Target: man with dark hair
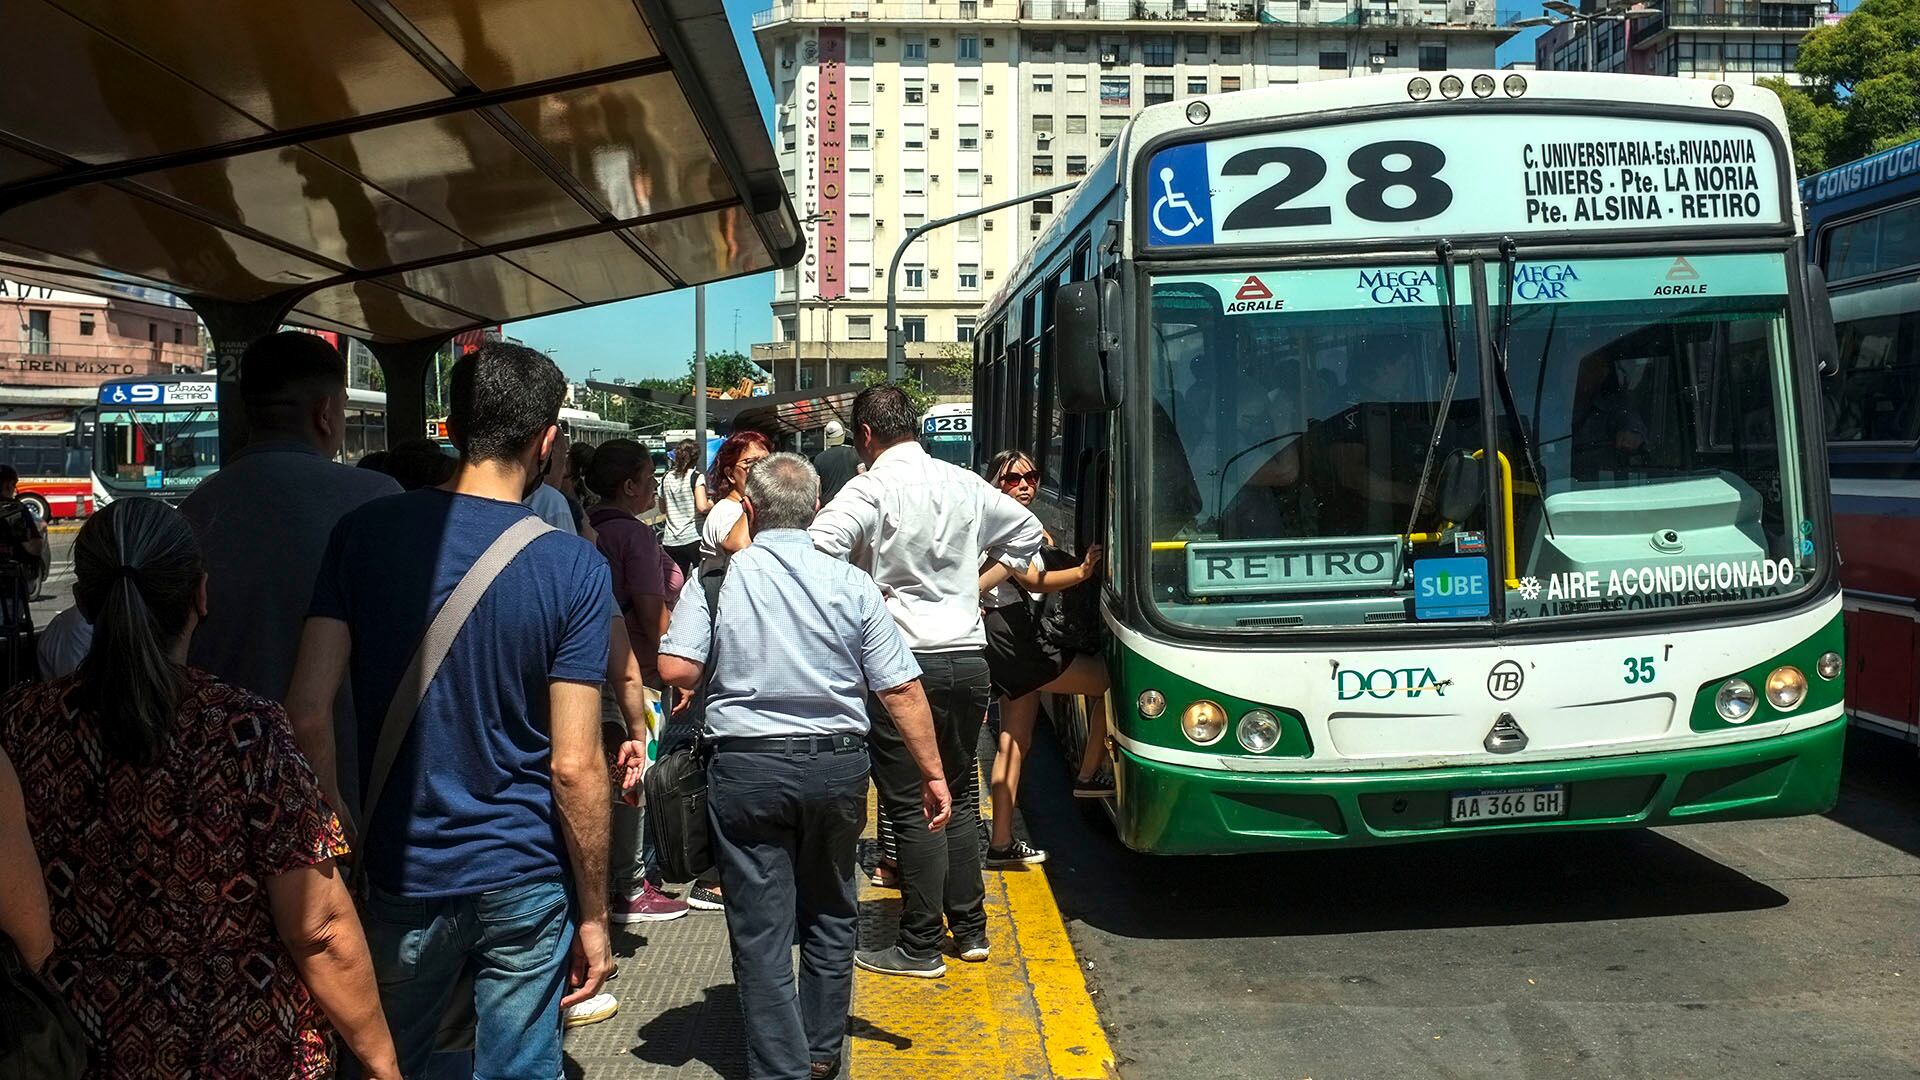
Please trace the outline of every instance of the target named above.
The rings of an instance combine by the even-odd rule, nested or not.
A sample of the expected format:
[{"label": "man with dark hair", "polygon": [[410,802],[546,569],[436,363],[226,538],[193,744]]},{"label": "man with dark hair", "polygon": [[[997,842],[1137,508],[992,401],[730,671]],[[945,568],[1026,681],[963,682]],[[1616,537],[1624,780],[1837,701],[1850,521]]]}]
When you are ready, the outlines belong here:
[{"label": "man with dark hair", "polygon": [[[347,363],[326,339],[305,332],[283,331],[255,341],[243,354],[240,387],[250,427],[248,443],[182,503],[181,510],[195,530],[206,560],[209,615],[193,638],[188,663],[275,702],[285,700],[304,621],[328,536],[344,514],[400,488],[389,476],[336,463],[346,436]],[[350,763],[355,716],[350,694],[340,694],[334,706],[342,760]]]},{"label": "man with dark hair", "polygon": [[824,428],[825,449],[813,457],[812,462],[820,477],[822,503],[830,503],[850,479],[865,469],[855,449],[847,444],[845,429],[839,420],[829,420]]},{"label": "man with dark hair", "polygon": [[[955,793],[974,789],[978,739],[991,692],[977,578],[983,555],[990,551],[1024,567],[1038,556],[1045,536],[1040,523],[1026,508],[972,472],[930,457],[916,439],[918,412],[900,386],[879,383],[860,392],[853,406],[854,445],[865,466],[820,513],[808,529],[817,548],[867,570],[881,587],[887,606],[921,669],[947,785]],[[898,838],[903,904],[898,945],[857,956],[859,966],[880,973],[932,978],[945,973],[941,950],[949,927],[960,959],[978,963],[989,955],[974,800],[959,797],[945,834],[930,831],[920,812],[920,773],[896,723],[876,721],[871,739],[874,778],[882,808]],[[870,706],[879,721],[890,717],[888,700],[875,699]]]},{"label": "man with dark hair", "polygon": [[39,524],[25,504],[17,498],[18,472],[11,464],[0,464],[0,690],[34,676],[34,630],[30,602],[46,572],[45,542]]},{"label": "man with dark hair", "polygon": [[[328,706],[350,668],[359,717],[360,782],[369,786],[384,724],[406,724],[376,806],[355,805],[367,893],[364,917],[379,971],[383,1004],[407,1076],[425,1069],[441,1015],[463,972],[471,975],[477,1026],[472,1075],[509,1077],[560,1076],[562,1009],[604,1000],[600,1020],[616,1006],[600,991],[612,964],[608,935],[609,778],[600,740],[601,693],[616,615],[606,560],[581,538],[544,527],[522,504],[556,438],[565,380],[546,356],[521,346],[489,341],[453,367],[448,428],[461,460],[450,483],[381,499],[343,518],[328,542],[287,703],[294,731],[330,794],[337,793]],[[430,626],[464,580],[473,606],[459,627],[435,626],[446,655],[430,678],[414,666]],[[497,542],[513,546],[518,548],[481,590],[467,574]]]}]

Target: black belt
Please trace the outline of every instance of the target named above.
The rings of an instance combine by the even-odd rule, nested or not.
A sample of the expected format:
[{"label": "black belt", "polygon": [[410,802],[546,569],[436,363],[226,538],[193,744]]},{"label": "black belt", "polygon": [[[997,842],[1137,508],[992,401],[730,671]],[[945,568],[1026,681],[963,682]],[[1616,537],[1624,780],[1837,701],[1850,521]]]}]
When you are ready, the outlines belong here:
[{"label": "black belt", "polygon": [[724,752],[781,753],[792,755],[843,754],[865,751],[866,737],[852,734],[823,735],[780,737],[741,737],[716,739],[714,743],[715,750]]}]

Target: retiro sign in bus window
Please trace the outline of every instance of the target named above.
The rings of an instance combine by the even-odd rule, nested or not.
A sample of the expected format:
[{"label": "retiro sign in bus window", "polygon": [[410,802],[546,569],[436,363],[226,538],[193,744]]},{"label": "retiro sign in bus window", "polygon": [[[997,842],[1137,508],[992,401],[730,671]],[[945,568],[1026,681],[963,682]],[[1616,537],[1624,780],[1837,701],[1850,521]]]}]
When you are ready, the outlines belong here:
[{"label": "retiro sign in bus window", "polygon": [[1706,226],[1778,224],[1786,220],[1779,159],[1764,132],[1720,119],[1717,123],[1583,116],[1576,129],[1542,114],[1462,114],[1329,125],[1171,146],[1153,154],[1139,199],[1149,248],[1640,228],[1694,230]]}]

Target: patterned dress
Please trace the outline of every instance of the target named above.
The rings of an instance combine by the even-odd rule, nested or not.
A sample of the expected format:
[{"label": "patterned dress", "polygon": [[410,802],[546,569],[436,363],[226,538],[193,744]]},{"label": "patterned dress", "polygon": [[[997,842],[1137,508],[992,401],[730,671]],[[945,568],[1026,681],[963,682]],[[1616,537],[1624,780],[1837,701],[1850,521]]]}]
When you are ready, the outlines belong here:
[{"label": "patterned dress", "polygon": [[106,757],[95,717],[70,705],[74,677],[19,688],[0,702],[0,743],[23,780],[30,827],[50,894],[56,945],[46,974],[75,1010],[97,1050],[93,1078],[230,1080],[302,1080],[331,1076],[330,1028],[300,980],[272,922],[265,883],[273,876],[346,853],[344,834],[277,705],[193,670],[175,725],[155,766],[135,767]]}]

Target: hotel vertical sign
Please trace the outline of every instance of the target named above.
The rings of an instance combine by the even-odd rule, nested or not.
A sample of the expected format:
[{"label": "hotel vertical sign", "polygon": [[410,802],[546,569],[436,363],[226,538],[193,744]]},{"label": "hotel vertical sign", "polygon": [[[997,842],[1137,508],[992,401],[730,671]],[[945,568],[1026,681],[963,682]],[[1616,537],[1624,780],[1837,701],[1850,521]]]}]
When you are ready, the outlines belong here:
[{"label": "hotel vertical sign", "polygon": [[815,240],[807,254],[803,270],[805,288],[824,300],[845,297],[845,213],[846,179],[845,137],[846,117],[846,32],[840,28],[819,29],[817,59],[807,97],[810,109],[804,119],[809,188],[806,199],[816,216]]}]

